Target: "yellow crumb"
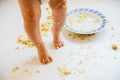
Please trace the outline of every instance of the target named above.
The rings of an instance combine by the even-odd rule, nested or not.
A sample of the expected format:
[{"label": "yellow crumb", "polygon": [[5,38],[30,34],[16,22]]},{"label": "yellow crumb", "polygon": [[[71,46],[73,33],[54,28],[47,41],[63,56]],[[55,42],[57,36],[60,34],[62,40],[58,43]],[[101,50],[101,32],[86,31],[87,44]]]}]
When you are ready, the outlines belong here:
[{"label": "yellow crumb", "polygon": [[49,9],[47,6],[46,10],[48,11]]},{"label": "yellow crumb", "polygon": [[79,61],[78,65],[77,63],[78,66],[82,64],[82,61]]},{"label": "yellow crumb", "polygon": [[50,32],[50,28],[52,25],[52,23],[48,21],[49,22],[46,22],[42,23],[40,29],[42,33]]},{"label": "yellow crumb", "polygon": [[26,46],[30,48],[32,48],[34,46],[30,39],[28,37],[22,36],[20,35],[17,40],[17,42]]},{"label": "yellow crumb", "polygon": [[68,34],[68,36],[72,36],[74,40],[76,38],[81,38],[79,39],[83,40],[88,37],[94,36],[96,34]]},{"label": "yellow crumb", "polygon": [[68,36],[72,36],[72,34],[68,34]]},{"label": "yellow crumb", "polygon": [[13,68],[12,71],[13,72],[15,72],[20,68],[17,66]]},{"label": "yellow crumb", "polygon": [[[27,47],[31,48],[35,46],[32,42],[27,36],[26,34],[23,35],[22,33],[19,37],[18,35],[17,41],[18,43],[24,45],[26,47]],[[47,33],[51,31],[52,22],[51,21],[47,21],[47,22],[42,23],[40,26],[41,35],[43,36],[47,36],[49,34]],[[18,49],[18,48],[17,47],[17,49]]]},{"label": "yellow crumb", "polygon": [[52,18],[51,14],[50,16],[47,16],[47,19],[51,20]]},{"label": "yellow crumb", "polygon": [[71,73],[71,71],[64,67],[59,66],[57,69],[62,73],[66,75],[72,74]]},{"label": "yellow crumb", "polygon": [[113,44],[112,47],[113,50],[118,50],[118,46],[115,44]]},{"label": "yellow crumb", "polygon": [[24,72],[22,73],[30,75],[33,73],[27,69],[26,69],[22,71]]},{"label": "yellow crumb", "polygon": [[100,19],[98,18],[96,18],[94,22],[95,23],[100,23]]},{"label": "yellow crumb", "polygon": [[36,73],[40,73],[39,69],[38,71],[37,69]]}]

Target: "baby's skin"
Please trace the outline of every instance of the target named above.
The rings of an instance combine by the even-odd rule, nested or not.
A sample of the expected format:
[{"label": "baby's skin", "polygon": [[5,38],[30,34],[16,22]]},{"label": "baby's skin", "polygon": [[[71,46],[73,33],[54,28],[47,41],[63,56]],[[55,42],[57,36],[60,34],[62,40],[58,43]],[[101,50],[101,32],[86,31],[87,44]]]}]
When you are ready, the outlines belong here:
[{"label": "baby's skin", "polygon": [[[20,7],[24,22],[24,28],[28,36],[33,43],[36,47],[37,48],[39,60],[42,62],[40,63],[46,64],[50,63],[54,60],[53,59],[50,54],[46,48],[45,44],[44,44],[40,34],[39,25],[41,14],[41,1],[39,0],[18,0],[19,2]],[[52,30],[53,38],[53,44],[56,49],[60,48],[64,46],[64,43],[62,39],[61,38],[60,34],[61,30],[64,25],[66,18],[66,12],[67,8],[66,4],[66,0],[50,0],[49,3],[49,5],[52,11],[53,23],[53,25],[51,29]]]}]

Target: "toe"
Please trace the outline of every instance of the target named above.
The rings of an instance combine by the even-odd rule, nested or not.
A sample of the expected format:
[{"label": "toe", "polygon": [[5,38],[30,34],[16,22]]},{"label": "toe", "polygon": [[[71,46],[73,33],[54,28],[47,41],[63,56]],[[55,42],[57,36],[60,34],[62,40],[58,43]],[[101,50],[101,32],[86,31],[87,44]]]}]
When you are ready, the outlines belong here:
[{"label": "toe", "polygon": [[57,43],[55,43],[55,48],[58,49],[59,47]]},{"label": "toe", "polygon": [[62,40],[62,45],[61,43],[62,47],[64,46],[64,42]]},{"label": "toe", "polygon": [[63,47],[62,46],[61,42],[58,43],[59,48]]},{"label": "toe", "polygon": [[50,64],[50,62],[49,58],[46,58],[48,64],[49,62]]},{"label": "toe", "polygon": [[48,63],[47,59],[44,59],[46,65]]},{"label": "toe", "polygon": [[41,61],[44,65],[45,64],[45,60],[43,59],[41,59]]},{"label": "toe", "polygon": [[51,57],[49,57],[50,62],[54,61],[53,60],[53,58]]}]

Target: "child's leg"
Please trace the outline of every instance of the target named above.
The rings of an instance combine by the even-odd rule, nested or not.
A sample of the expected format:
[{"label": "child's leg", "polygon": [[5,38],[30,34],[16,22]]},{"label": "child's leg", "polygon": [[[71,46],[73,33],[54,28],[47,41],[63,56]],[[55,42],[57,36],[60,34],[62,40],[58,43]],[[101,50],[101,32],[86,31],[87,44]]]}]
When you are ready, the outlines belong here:
[{"label": "child's leg", "polygon": [[53,41],[55,48],[60,48],[64,46],[64,42],[61,40],[60,36],[60,32],[62,28],[64,25],[66,18],[66,12],[67,8],[66,4],[66,0],[50,0],[49,4],[52,10],[53,21],[54,21],[52,29],[53,35]]},{"label": "child's leg", "polygon": [[51,57],[47,51],[43,42],[41,38],[40,32],[39,29],[39,22],[41,14],[40,6],[41,4],[39,0],[19,0],[19,2],[21,9],[24,21],[24,27],[27,34],[30,39],[34,44],[37,48],[39,57],[41,62],[45,64],[52,62],[52,58]]}]

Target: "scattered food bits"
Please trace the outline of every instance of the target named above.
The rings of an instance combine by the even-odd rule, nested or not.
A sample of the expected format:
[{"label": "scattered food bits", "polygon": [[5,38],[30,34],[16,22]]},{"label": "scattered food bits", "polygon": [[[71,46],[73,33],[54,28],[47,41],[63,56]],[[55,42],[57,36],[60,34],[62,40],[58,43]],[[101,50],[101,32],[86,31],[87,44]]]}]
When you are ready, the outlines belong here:
[{"label": "scattered food bits", "polygon": [[32,73],[32,72],[26,69],[22,72],[25,74],[31,75]]},{"label": "scattered food bits", "polygon": [[96,18],[94,22],[95,23],[100,23],[101,20],[98,18]]},{"label": "scattered food bits", "polygon": [[13,72],[15,72],[20,68],[17,66],[13,68],[12,71]]},{"label": "scattered food bits", "polygon": [[23,71],[27,73],[29,71],[27,70]]},{"label": "scattered food bits", "polygon": [[115,44],[113,44],[112,47],[113,50],[118,50],[118,46]]},{"label": "scattered food bits", "polygon": [[27,62],[22,65],[25,66],[26,66],[30,63]]},{"label": "scattered food bits", "polygon": [[39,69],[38,71],[37,69],[36,73],[40,73]]},{"label": "scattered food bits", "polygon": [[72,34],[68,34],[68,36],[72,36]]},{"label": "scattered food bits", "polygon": [[73,36],[73,40],[74,39],[77,37]]},{"label": "scattered food bits", "polygon": [[29,38],[23,38],[25,37],[20,35],[17,40],[17,42],[26,46],[30,48],[32,48],[34,45]]},{"label": "scattered food bits", "polygon": [[95,34],[96,33],[92,34],[68,34],[68,36],[72,36],[74,40],[76,37],[81,39],[82,40],[83,40],[88,37],[94,36]]},{"label": "scattered food bits", "polygon": [[79,66],[80,65],[84,62],[80,61],[77,65]]},{"label": "scattered food bits", "polygon": [[47,6],[46,10],[48,11],[49,9]]},{"label": "scattered food bits", "polygon": [[57,69],[62,73],[66,75],[72,74],[71,73],[71,71],[64,67],[58,67]]},{"label": "scattered food bits", "polygon": [[[18,43],[24,45],[26,47],[27,47],[31,48],[35,46],[32,42],[27,36],[26,34],[20,34],[22,35],[18,36],[17,41]],[[48,22],[45,22],[40,25],[41,27],[40,26],[41,35],[43,36],[47,36],[49,34],[47,33],[51,31],[52,22],[50,21],[46,21]]]},{"label": "scattered food bits", "polygon": [[51,20],[52,18],[51,14],[50,16],[47,16],[47,19]]},{"label": "scattered food bits", "polygon": [[50,32],[50,28],[52,24],[51,22],[45,22],[41,24],[41,28],[40,29],[42,33],[49,32]]}]

